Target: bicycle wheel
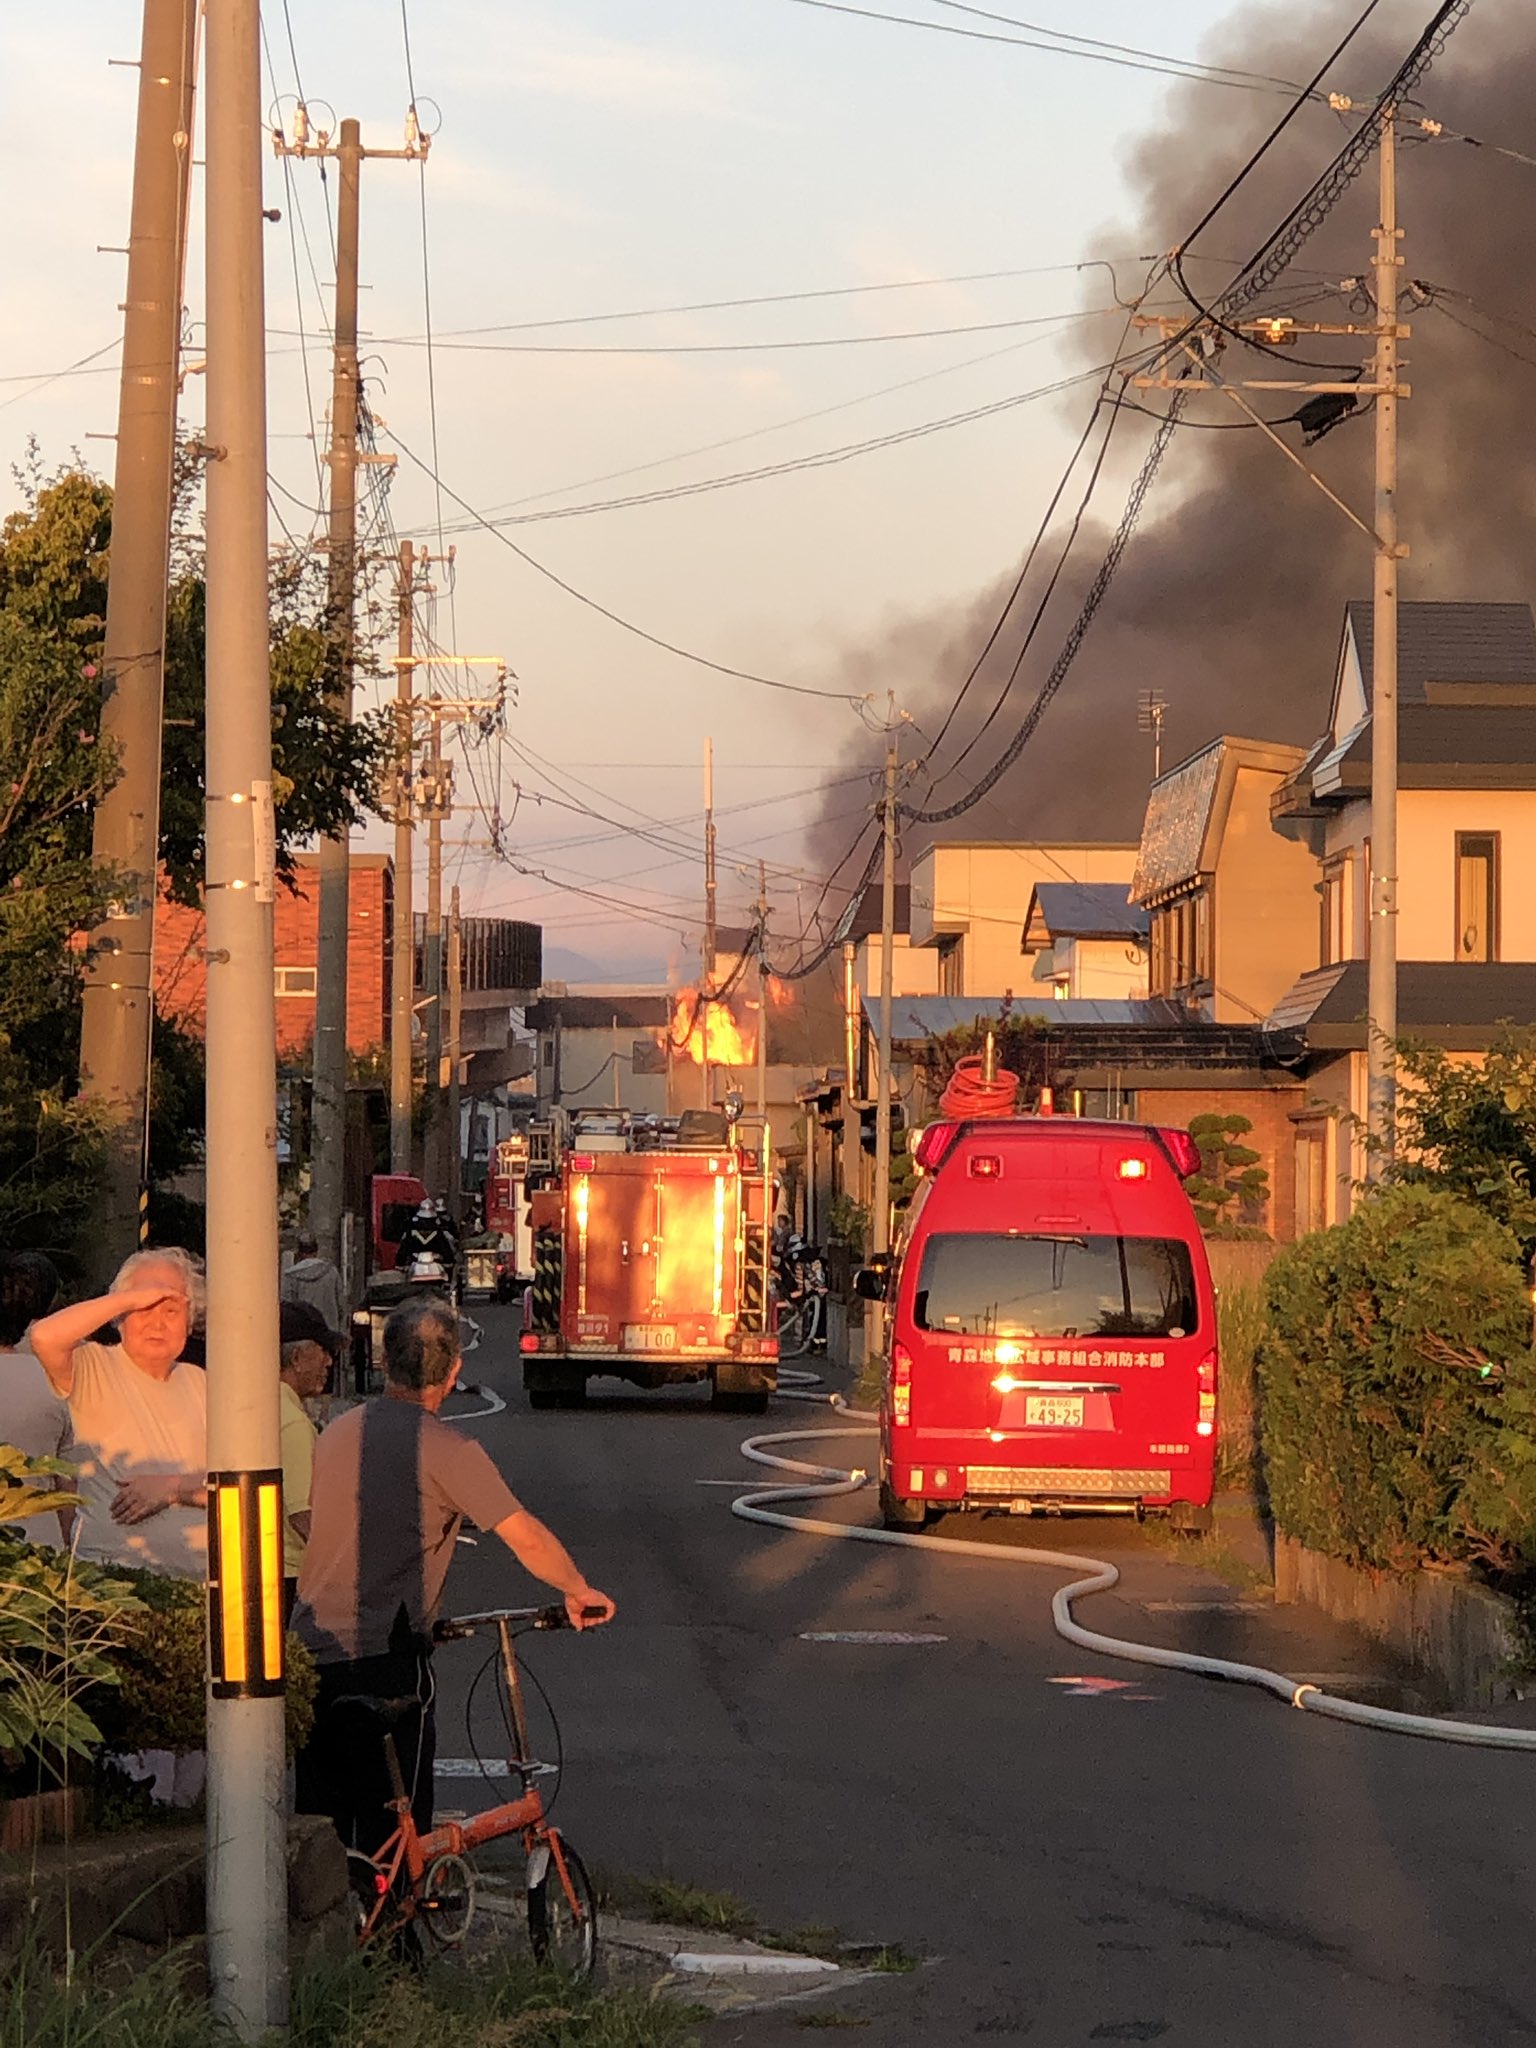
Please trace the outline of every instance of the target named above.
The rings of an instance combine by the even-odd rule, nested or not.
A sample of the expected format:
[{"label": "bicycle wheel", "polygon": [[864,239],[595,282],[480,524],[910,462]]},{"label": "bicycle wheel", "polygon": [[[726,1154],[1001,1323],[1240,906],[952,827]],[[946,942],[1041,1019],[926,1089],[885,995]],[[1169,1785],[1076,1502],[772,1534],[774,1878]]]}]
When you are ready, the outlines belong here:
[{"label": "bicycle wheel", "polygon": [[425,1868],[417,1894],[417,1918],[438,1950],[457,1948],[465,1940],[473,1916],[476,1880],[474,1869],[463,1856],[445,1852],[431,1860]]},{"label": "bicycle wheel", "polygon": [[394,1927],[399,1917],[398,1900],[391,1895],[388,1870],[357,1850],[347,1850],[346,1855],[348,1883],[352,1901],[355,1937],[360,1945],[370,1942]]},{"label": "bicycle wheel", "polygon": [[596,1900],[583,1863],[564,1837],[551,1828],[531,1855],[527,1902],[530,1942],[535,1959],[581,1979],[589,1977],[595,1966],[597,1950]]}]

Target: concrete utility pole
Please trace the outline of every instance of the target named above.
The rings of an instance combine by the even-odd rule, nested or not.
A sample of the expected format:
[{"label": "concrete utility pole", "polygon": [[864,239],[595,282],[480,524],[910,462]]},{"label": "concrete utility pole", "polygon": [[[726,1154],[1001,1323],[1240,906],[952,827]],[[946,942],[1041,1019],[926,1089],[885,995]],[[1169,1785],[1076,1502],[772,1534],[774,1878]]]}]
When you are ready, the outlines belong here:
[{"label": "concrete utility pole", "polygon": [[409,1174],[412,1168],[414,976],[415,948],[413,881],[413,737],[415,553],[411,541],[400,542],[397,588],[398,625],[393,904],[391,935],[391,1026],[390,1161],[392,1174]]},{"label": "concrete utility pole", "polygon": [[207,329],[207,615],[206,822],[209,1591],[211,1680],[208,1709],[207,1968],[214,2014],[247,2042],[287,2026],[287,1913],[278,1364],[276,1106],[273,940],[274,849],[268,632],[265,371],[259,0],[211,0],[207,13],[206,265]]},{"label": "concrete utility pole", "polygon": [[768,1024],[768,974],[766,962],[766,950],[769,907],[766,878],[766,863],[759,861],[759,877],[757,957],[758,1028],[756,1045],[757,1111],[759,1118],[767,1119]]},{"label": "concrete utility pole", "polygon": [[717,936],[716,830],[714,820],[713,741],[708,736],[705,740],[704,768],[705,922],[703,957],[703,978],[706,985],[712,988],[716,970]]},{"label": "concrete utility pole", "polygon": [[[330,452],[329,607],[334,654],[333,705],[350,721],[355,658],[356,520],[356,469],[359,462],[393,465],[394,456],[357,453],[360,388],[357,351],[361,166],[369,159],[425,160],[431,139],[420,132],[414,107],[407,114],[403,149],[363,148],[358,121],[343,120],[335,144],[326,130],[311,131],[307,107],[301,102],[294,112],[291,142],[279,128],[271,136],[276,155],[337,160],[339,179],[336,245],[336,305]],[[347,1008],[350,834],[320,841],[317,858],[318,903],[316,1008],[313,1059],[310,1222],[325,1254],[341,1263],[347,1073]]]},{"label": "concrete utility pole", "polygon": [[[876,1256],[888,1254],[890,1243],[890,1177],[891,1151],[893,962],[895,927],[895,882],[897,839],[897,785],[899,769],[899,734],[893,704],[885,767],[882,805],[883,847],[882,898],[882,941],[878,1039],[878,1065],[876,1107],[876,1143],[872,1213],[872,1250]],[[871,1304],[874,1310],[869,1349],[883,1354],[887,1318],[884,1304]]]},{"label": "concrete utility pole", "polygon": [[463,1158],[460,1066],[462,1057],[462,933],[459,886],[455,885],[451,890],[447,961],[448,983],[448,1061],[447,1116],[449,1183],[448,1199],[452,1218],[456,1228],[460,1220],[462,1202]]},{"label": "concrete utility pole", "polygon": [[[345,119],[339,134],[333,377],[329,457],[328,606],[333,655],[332,697],[335,711],[351,722],[355,658],[356,476],[359,399],[358,318],[361,143],[359,122]],[[348,949],[350,834],[345,831],[320,841],[317,856],[318,893],[315,1018],[312,1057],[311,1180],[308,1217],[325,1256],[341,1263],[347,1069]]]},{"label": "concrete utility pole", "polygon": [[434,698],[430,707],[428,748],[422,808],[428,824],[428,859],[424,959],[424,984],[428,1118],[426,1141],[425,1178],[430,1191],[441,1194],[446,1173],[443,1121],[443,1014],[442,825],[450,800],[449,770],[442,751],[441,705]]},{"label": "concrete utility pole", "polygon": [[[1409,551],[1398,537],[1398,404],[1412,394],[1400,373],[1399,343],[1411,333],[1398,317],[1401,230],[1396,221],[1397,106],[1384,106],[1373,115],[1379,127],[1380,223],[1374,230],[1374,307],[1371,325],[1301,322],[1280,314],[1207,325],[1174,316],[1134,315],[1133,327],[1160,331],[1168,350],[1150,371],[1127,379],[1133,388],[1199,393],[1219,391],[1372,543],[1374,568],[1371,698],[1371,905],[1368,969],[1366,1177],[1379,1180],[1390,1166],[1395,1138],[1397,1009],[1398,567]],[[1253,410],[1244,392],[1309,394],[1311,403],[1292,415],[1314,437],[1327,432],[1366,399],[1375,403],[1375,481],[1372,517],[1362,517],[1280,437],[1276,424]],[[1304,335],[1373,337],[1368,373],[1337,379],[1223,378],[1217,364],[1233,334],[1273,353]],[[1174,350],[1185,359],[1182,371],[1172,369]],[[1335,96],[1333,103],[1343,112],[1350,103]]]},{"label": "concrete utility pole", "polygon": [[1395,1137],[1397,1002],[1398,625],[1398,438],[1398,283],[1402,263],[1396,214],[1396,107],[1383,109],[1380,142],[1380,225],[1375,229],[1377,338],[1373,380],[1380,391],[1376,402],[1371,767],[1371,911],[1368,962],[1367,1133],[1367,1177],[1378,1180],[1390,1165]]},{"label": "concrete utility pole", "polygon": [[197,41],[197,0],[145,0],[142,38],[104,647],[100,732],[120,750],[120,778],[94,810],[93,859],[120,874],[120,892],[86,954],[80,1062],[81,1093],[106,1107],[112,1122],[96,1246],[98,1269],[108,1272],[144,1238],[148,1174],[147,1133],[154,1000],[152,970],[157,884],[165,625],[173,483],[181,301],[187,227]]}]

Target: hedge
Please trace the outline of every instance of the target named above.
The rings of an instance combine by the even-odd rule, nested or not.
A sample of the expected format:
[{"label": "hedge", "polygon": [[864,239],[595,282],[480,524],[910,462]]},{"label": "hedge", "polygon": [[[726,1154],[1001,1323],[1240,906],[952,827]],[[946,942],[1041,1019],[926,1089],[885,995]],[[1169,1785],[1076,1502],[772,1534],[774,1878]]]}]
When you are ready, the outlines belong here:
[{"label": "hedge", "polygon": [[1274,1260],[1266,1276],[1268,1323],[1258,1362],[1263,1458],[1270,1504],[1279,1527],[1311,1548],[1358,1565],[1401,1573],[1431,1561],[1478,1561],[1505,1572],[1536,1556],[1536,1377],[1531,1348],[1531,1309],[1514,1235],[1468,1201],[1430,1186],[1388,1186],[1363,1201],[1346,1222],[1303,1239]]}]

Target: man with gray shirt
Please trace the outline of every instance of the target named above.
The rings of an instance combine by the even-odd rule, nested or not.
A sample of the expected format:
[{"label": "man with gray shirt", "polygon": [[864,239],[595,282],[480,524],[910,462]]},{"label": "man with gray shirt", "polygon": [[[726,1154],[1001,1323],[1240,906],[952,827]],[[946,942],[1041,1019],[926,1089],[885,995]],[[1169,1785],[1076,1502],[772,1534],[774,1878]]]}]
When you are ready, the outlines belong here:
[{"label": "man with gray shirt", "polygon": [[309,1539],[300,1574],[293,1626],[317,1658],[319,1683],[313,1732],[297,1760],[297,1809],[330,1815],[345,1845],[372,1855],[394,1830],[382,1746],[359,1736],[357,1723],[333,1704],[356,1695],[417,1701],[393,1731],[419,1830],[432,1827],[435,1728],[432,1709],[431,1634],[463,1518],[496,1535],[530,1573],[558,1590],[577,1629],[611,1618],[615,1603],[590,1585],[553,1533],[518,1502],[482,1445],[438,1416],[461,1370],[458,1316],[441,1301],[416,1300],[397,1309],[385,1326],[385,1393],[332,1421],[315,1445]]}]

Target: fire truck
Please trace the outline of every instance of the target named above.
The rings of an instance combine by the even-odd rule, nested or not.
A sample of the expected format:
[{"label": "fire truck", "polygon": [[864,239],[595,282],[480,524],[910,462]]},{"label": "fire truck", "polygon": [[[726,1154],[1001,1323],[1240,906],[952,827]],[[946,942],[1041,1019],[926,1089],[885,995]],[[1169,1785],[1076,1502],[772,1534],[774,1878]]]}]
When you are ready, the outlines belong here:
[{"label": "fire truck", "polygon": [[549,1181],[530,1196],[534,1251],[534,1279],[524,1296],[523,1379],[532,1407],[580,1406],[592,1376],[613,1376],[647,1388],[709,1379],[717,1407],[761,1411],[776,1384],[778,1351],[771,1287],[772,1176],[767,1131],[732,1122],[716,1111],[689,1111],[679,1118],[647,1118],[610,1110],[576,1117]]}]

